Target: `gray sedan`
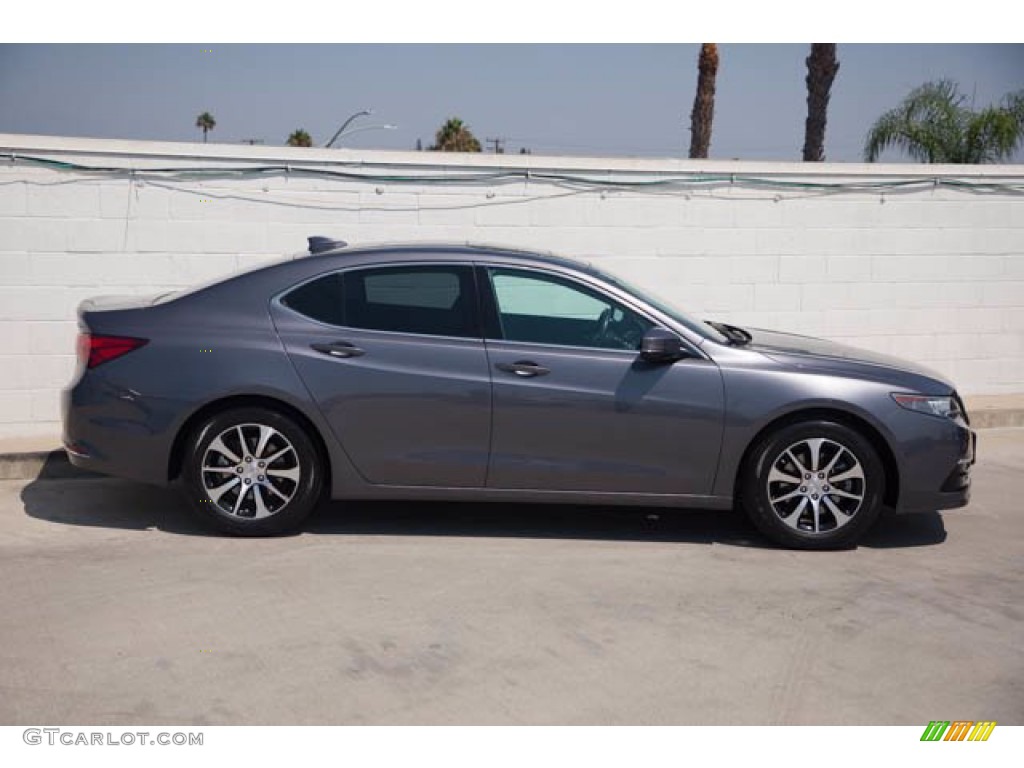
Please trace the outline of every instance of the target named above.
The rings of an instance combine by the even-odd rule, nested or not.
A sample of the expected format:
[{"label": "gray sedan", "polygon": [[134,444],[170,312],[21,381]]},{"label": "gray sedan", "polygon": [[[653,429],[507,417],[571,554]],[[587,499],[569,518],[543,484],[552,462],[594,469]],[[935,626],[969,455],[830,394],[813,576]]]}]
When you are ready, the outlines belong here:
[{"label": "gray sedan", "polygon": [[179,480],[192,509],[211,526],[240,535],[273,535],[297,527],[323,498],[558,502],[724,509],[740,506],[764,535],[788,547],[835,548],[854,544],[887,507],[903,513],[961,507],[967,503],[976,440],[952,382],[914,364],[816,339],[698,320],[587,264],[553,256],[485,246],[422,244],[352,248],[325,238],[310,238],[309,253],[187,291],[145,298],[90,298],[79,307],[78,370],[63,395],[64,443],[73,465],[163,486]]}]

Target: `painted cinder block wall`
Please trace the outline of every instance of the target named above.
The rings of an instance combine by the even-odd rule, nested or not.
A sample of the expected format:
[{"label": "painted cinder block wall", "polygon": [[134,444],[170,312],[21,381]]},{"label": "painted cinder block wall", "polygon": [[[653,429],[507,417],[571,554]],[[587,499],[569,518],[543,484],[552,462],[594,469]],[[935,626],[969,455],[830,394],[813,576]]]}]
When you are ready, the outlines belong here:
[{"label": "painted cinder block wall", "polygon": [[[589,260],[704,317],[816,335],[914,359],[951,376],[966,395],[1024,392],[1024,165],[982,167],[780,163],[450,154],[182,144],[0,135],[0,436],[59,433],[58,393],[74,372],[75,307],[81,299],[101,293],[140,294],[187,286],[301,250],[309,234],[328,234],[356,243],[411,240],[483,242],[549,250]],[[280,165],[280,172],[181,179],[145,172],[154,168],[239,169]],[[713,174],[718,184],[627,187],[622,182],[663,180]],[[378,178],[308,177],[301,169],[320,169]],[[121,170],[112,174],[37,163],[34,159]],[[826,193],[812,187],[778,187],[778,182],[845,185]],[[900,191],[869,186],[894,180],[916,182]],[[992,185],[985,191],[951,187],[955,180]],[[589,185],[553,180],[545,176],[587,176]],[[466,179],[467,174],[499,174],[514,178]]]}]

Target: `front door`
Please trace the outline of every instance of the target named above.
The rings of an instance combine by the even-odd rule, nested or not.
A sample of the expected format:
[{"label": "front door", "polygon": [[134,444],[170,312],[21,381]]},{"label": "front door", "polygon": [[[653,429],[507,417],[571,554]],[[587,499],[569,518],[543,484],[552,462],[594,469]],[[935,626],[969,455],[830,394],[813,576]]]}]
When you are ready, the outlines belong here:
[{"label": "front door", "polygon": [[640,339],[654,323],[599,291],[573,279],[538,270],[506,267],[481,267],[479,278],[490,314],[487,345],[493,380],[493,435],[487,487],[502,488],[631,493],[710,495],[718,460],[723,418],[723,387],[720,371],[712,361],[694,357],[666,365],[647,364],[638,357]]},{"label": "front door", "polygon": [[490,377],[478,320],[476,289],[472,266],[433,264],[353,269],[321,277],[288,293],[273,310],[278,332],[296,369],[359,473],[372,484],[457,487],[483,487],[486,472],[490,437]]}]

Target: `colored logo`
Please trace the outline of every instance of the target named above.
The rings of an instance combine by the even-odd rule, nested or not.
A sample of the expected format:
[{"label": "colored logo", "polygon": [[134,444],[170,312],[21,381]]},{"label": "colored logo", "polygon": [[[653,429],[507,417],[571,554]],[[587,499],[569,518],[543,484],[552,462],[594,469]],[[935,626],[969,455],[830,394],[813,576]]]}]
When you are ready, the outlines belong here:
[{"label": "colored logo", "polygon": [[920,741],[987,741],[997,723],[993,721],[930,721],[921,737]]}]

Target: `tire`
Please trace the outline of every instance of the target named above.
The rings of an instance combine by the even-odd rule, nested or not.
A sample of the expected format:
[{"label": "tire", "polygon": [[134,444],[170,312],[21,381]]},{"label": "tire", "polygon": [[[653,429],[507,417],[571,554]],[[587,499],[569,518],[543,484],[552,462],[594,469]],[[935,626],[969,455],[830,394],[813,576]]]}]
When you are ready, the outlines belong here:
[{"label": "tire", "polygon": [[310,436],[290,418],[272,410],[258,407],[246,407],[228,410],[212,416],[198,426],[186,447],[183,476],[184,488],[192,510],[203,523],[220,531],[241,536],[267,536],[281,534],[296,528],[316,507],[322,495],[324,479],[323,460]]},{"label": "tire", "polygon": [[773,541],[787,547],[801,549],[835,549],[853,546],[875,522],[881,513],[885,478],[884,468],[873,445],[859,432],[843,424],[825,420],[811,420],[785,426],[766,436],[753,449],[741,473],[740,504],[759,531]]}]

